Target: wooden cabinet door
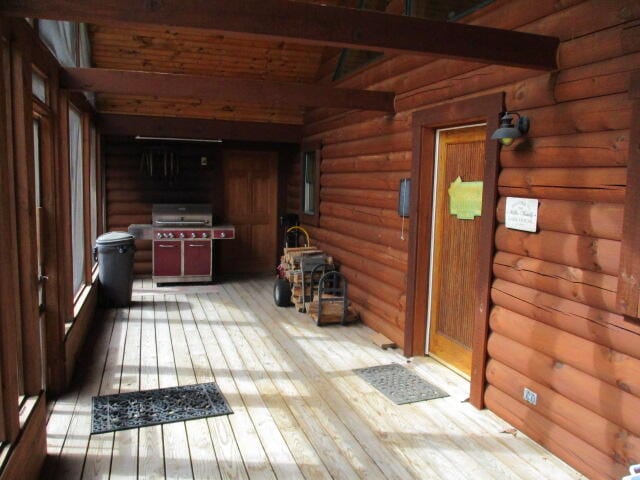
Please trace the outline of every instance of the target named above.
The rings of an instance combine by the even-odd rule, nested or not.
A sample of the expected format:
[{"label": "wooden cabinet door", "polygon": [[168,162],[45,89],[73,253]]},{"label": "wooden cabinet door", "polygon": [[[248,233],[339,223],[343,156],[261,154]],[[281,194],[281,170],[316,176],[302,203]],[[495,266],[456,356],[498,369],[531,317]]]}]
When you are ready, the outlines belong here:
[{"label": "wooden cabinet door", "polygon": [[459,176],[463,182],[482,181],[484,173],[484,155],[486,131],[484,126],[438,131],[437,171],[435,196],[431,280],[429,336],[428,341],[429,353],[466,376],[471,374],[471,353],[478,251],[480,232],[480,216],[473,219],[461,219],[450,213],[449,187]]},{"label": "wooden cabinet door", "polygon": [[184,268],[184,275],[210,275],[212,267],[211,248],[211,240],[184,240],[184,252],[183,256]]},{"label": "wooden cabinet door", "polygon": [[181,262],[182,258],[181,249],[181,241],[155,241],[153,244],[153,272],[155,276],[177,276],[181,275]]},{"label": "wooden cabinet door", "polygon": [[220,248],[220,262],[222,271],[226,273],[266,273],[274,271],[276,259],[277,213],[278,176],[277,171],[278,158],[276,152],[242,151],[227,151],[224,156],[223,162],[225,221],[236,226],[235,240],[218,240],[216,248]]}]

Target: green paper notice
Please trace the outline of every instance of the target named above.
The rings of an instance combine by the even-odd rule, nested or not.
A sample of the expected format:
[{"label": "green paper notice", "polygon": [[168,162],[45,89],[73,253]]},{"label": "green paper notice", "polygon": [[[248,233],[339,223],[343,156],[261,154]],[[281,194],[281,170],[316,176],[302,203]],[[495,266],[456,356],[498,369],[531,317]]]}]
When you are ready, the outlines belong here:
[{"label": "green paper notice", "polygon": [[463,182],[459,176],[454,182],[452,182],[448,191],[450,199],[450,215],[456,215],[458,219],[471,220],[475,217],[481,215],[482,207],[482,203],[483,181]]}]

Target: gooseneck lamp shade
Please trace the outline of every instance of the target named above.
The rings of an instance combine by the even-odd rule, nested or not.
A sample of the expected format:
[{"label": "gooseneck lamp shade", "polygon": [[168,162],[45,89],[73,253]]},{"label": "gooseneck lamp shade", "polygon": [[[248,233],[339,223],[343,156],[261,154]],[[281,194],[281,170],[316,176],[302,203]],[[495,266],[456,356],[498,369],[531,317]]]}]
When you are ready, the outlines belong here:
[{"label": "gooseneck lamp shade", "polygon": [[[528,132],[530,124],[528,117],[522,116],[516,113],[505,112],[502,116],[499,128],[492,134],[491,139],[498,140],[503,145],[508,146],[512,144],[515,139],[522,136]],[[516,115],[518,117],[517,124],[514,126],[513,122]]]}]

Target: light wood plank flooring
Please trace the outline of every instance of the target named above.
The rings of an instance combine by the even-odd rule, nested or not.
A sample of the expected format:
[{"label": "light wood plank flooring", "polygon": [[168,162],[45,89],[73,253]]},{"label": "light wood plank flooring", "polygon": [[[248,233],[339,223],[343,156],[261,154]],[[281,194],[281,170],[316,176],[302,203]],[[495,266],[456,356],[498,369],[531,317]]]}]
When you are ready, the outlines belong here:
[{"label": "light wood plank flooring", "polygon": [[[369,341],[371,330],[362,325],[317,328],[306,315],[274,306],[272,298],[272,278],[234,280],[219,285],[156,289],[148,279],[136,280],[132,307],[107,311],[91,339],[73,388],[51,405],[48,426],[48,459],[44,477],[68,480],[102,478],[299,479],[383,479],[575,479],[583,477],[522,434],[509,433],[510,426],[488,411],[478,411],[467,403],[468,382],[430,358],[416,358],[409,362],[397,351],[382,351]],[[90,436],[90,403],[93,395],[216,381],[234,411],[232,415]],[[354,368],[400,362],[448,392],[451,397],[397,407],[351,372]]]}]

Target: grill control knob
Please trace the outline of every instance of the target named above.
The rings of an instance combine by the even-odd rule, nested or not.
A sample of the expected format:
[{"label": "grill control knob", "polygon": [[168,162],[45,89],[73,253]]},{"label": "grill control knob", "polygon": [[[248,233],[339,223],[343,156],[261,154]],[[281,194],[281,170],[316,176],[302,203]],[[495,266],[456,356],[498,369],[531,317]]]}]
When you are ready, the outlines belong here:
[{"label": "grill control knob", "polygon": [[221,238],[225,238],[226,237],[226,233],[224,232],[220,232],[220,236]]},{"label": "grill control knob", "polygon": [[159,239],[163,238],[163,234],[159,232],[156,234],[156,238]]},{"label": "grill control knob", "polygon": [[202,233],[201,237],[203,238],[207,238],[208,236],[207,232],[202,232]]},{"label": "grill control knob", "polygon": [[180,232],[179,237],[182,238],[180,239],[185,238],[185,236],[184,232]]},{"label": "grill control knob", "polygon": [[167,234],[166,233],[167,238],[171,238],[170,239],[174,238],[174,234],[171,232]]},{"label": "grill control knob", "polygon": [[196,236],[197,236],[195,232],[192,232],[190,236],[192,237],[190,238],[196,238]]}]

